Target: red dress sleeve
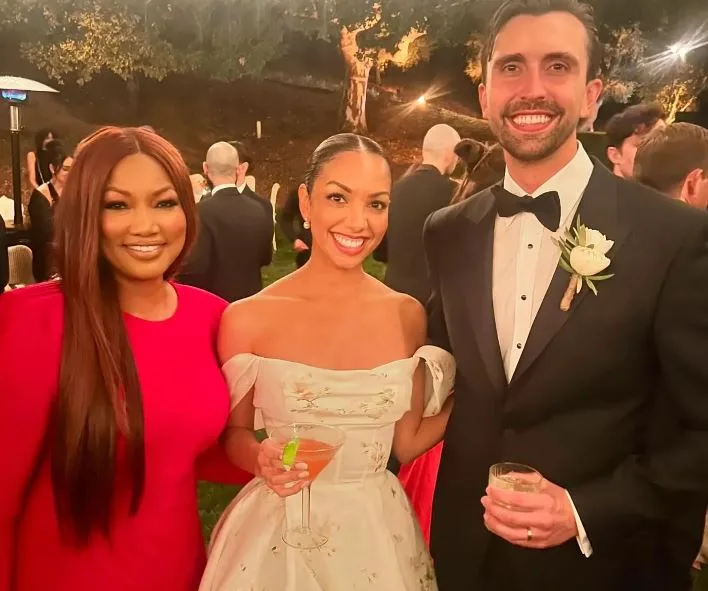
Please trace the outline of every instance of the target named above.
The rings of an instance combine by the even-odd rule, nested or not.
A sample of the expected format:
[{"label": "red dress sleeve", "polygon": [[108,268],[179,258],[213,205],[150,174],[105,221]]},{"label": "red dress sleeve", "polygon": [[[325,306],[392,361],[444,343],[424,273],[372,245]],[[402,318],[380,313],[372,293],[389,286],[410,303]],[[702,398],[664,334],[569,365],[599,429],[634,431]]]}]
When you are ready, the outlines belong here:
[{"label": "red dress sleeve", "polygon": [[[245,485],[252,479],[253,475],[237,467],[229,460],[223,447],[217,442],[208,449],[197,459],[196,466],[197,479],[223,484],[238,485]],[[198,307],[208,316],[206,320],[210,325],[215,358],[217,356],[216,347],[218,332],[222,316],[228,304],[225,300],[207,292],[194,288],[177,285],[178,292],[189,294],[199,299]]]},{"label": "red dress sleeve", "polygon": [[223,447],[217,443],[200,456],[196,464],[197,479],[223,484],[238,485],[246,485],[253,477],[253,475],[237,467],[229,460]]},{"label": "red dress sleeve", "polygon": [[2,484],[0,488],[0,589],[9,589],[14,557],[15,537],[26,488],[39,457],[46,430],[50,404],[56,392],[60,359],[63,306],[61,292],[56,284],[48,283],[20,289],[0,295],[0,464],[2,471]]}]

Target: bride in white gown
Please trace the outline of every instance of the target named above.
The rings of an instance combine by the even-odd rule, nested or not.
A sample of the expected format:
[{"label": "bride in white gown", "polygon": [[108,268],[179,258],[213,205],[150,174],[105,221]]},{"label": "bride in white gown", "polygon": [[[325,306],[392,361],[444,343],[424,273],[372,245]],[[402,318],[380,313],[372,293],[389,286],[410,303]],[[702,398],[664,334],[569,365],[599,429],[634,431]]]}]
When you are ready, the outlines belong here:
[{"label": "bride in white gown", "polygon": [[[453,402],[448,397],[455,374],[454,359],[444,350],[424,345],[426,330],[425,312],[419,302],[391,290],[364,272],[361,263],[376,247],[386,231],[391,180],[389,167],[377,143],[353,134],[341,134],[324,141],[314,153],[300,196],[302,213],[313,229],[312,259],[302,268],[253,297],[231,305],[223,317],[219,340],[219,352],[231,392],[231,416],[224,440],[231,461],[256,475],[225,511],[214,533],[200,591],[432,591],[437,589],[432,563],[411,507],[397,478],[385,469],[391,450],[405,464],[441,441]],[[328,467],[312,483],[312,523],[327,535],[328,543],[315,550],[294,549],[281,541],[284,523],[299,524],[301,495],[297,494],[308,479],[307,465],[297,464],[292,472],[283,469],[282,450],[271,438],[259,444],[253,431],[297,422],[316,423],[338,427],[346,433],[344,444]]]}]

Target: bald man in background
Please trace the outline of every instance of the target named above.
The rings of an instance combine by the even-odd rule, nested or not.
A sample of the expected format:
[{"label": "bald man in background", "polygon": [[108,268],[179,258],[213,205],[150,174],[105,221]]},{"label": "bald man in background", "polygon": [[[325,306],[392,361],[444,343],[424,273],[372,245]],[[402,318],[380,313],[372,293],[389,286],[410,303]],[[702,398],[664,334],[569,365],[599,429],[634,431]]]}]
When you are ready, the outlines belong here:
[{"label": "bald man in background", "polygon": [[423,141],[423,157],[421,165],[405,175],[394,184],[389,212],[389,225],[385,239],[375,253],[376,260],[388,263],[384,281],[391,289],[408,294],[424,304],[430,295],[430,289],[423,249],[422,237],[423,227],[428,216],[436,210],[449,205],[456,185],[449,177],[459,162],[454,149],[460,138],[458,132],[448,125],[439,124],[432,127],[426,134]]},{"label": "bald man in background", "polygon": [[255,294],[262,288],[261,267],[269,265],[272,259],[272,243],[274,228],[272,207],[269,202],[239,191],[236,185],[240,161],[236,148],[226,142],[217,142],[208,149],[204,169],[213,186],[210,198],[201,200],[198,205],[200,224],[198,239],[179,279],[183,283],[195,286],[215,294],[230,302],[245,298]]}]

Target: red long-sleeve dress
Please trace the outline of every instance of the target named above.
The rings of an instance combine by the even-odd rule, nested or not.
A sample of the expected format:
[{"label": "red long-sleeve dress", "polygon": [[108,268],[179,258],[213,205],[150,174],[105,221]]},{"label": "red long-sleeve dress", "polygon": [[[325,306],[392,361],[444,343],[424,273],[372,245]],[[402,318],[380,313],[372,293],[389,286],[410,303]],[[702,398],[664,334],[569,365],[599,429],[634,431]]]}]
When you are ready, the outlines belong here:
[{"label": "red long-sleeve dress", "polygon": [[175,285],[179,301],[175,314],[167,320],[154,322],[123,315],[141,385],[144,411],[146,474],[144,494],[137,515],[128,516],[130,485],[118,457],[115,510],[110,541],[96,534],[88,547],[78,549],[61,541],[47,462],[43,462],[17,527],[23,488],[27,483],[47,427],[48,409],[57,392],[63,327],[63,296],[59,282],[47,282],[0,295],[0,591],[8,588],[15,554],[17,591],[195,591],[206,560],[198,515],[196,485],[198,477],[229,482],[245,482],[251,477],[230,466],[216,444],[229,415],[229,394],[215,353],[216,333],[226,303],[215,296],[188,286]]}]

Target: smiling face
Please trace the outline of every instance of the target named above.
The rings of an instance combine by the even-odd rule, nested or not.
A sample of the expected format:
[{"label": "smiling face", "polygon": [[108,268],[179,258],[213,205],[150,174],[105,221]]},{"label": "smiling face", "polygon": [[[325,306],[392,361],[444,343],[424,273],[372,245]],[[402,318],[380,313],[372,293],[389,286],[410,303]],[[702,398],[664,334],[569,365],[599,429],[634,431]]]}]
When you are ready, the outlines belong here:
[{"label": "smiling face", "polygon": [[300,206],[303,217],[310,221],[313,240],[313,258],[323,256],[340,269],[352,269],[360,266],[382,240],[388,226],[388,207],[390,202],[391,176],[388,164],[384,158],[372,153],[349,151],[338,154],[323,165],[315,180],[310,195],[305,185],[301,185],[299,190]]},{"label": "smiling face", "polygon": [[173,184],[167,173],[157,161],[147,155],[139,153],[126,157],[115,166],[108,182],[104,197],[104,208],[101,218],[102,240],[101,244],[103,255],[113,268],[118,278],[126,281],[139,281],[162,280],[167,270],[178,257],[185,245],[186,231],[186,218]]},{"label": "smiling face", "polygon": [[587,81],[589,62],[587,33],[582,23],[572,15],[564,12],[552,12],[539,16],[524,15],[513,18],[504,26],[496,37],[487,70],[486,80],[479,90],[482,110],[499,142],[511,157],[524,163],[545,160],[564,148],[568,151],[575,151],[576,131],[579,120],[589,116],[592,104],[597,101],[602,88],[600,80]]}]

